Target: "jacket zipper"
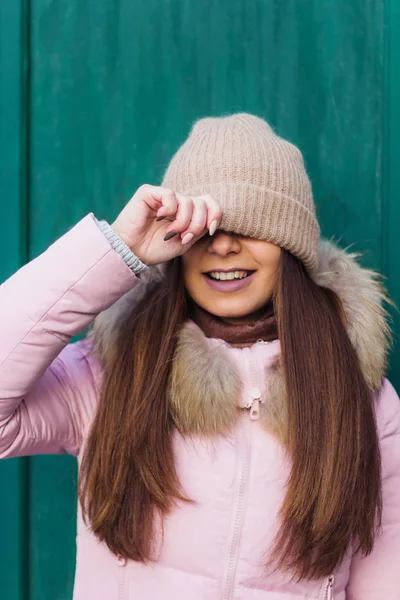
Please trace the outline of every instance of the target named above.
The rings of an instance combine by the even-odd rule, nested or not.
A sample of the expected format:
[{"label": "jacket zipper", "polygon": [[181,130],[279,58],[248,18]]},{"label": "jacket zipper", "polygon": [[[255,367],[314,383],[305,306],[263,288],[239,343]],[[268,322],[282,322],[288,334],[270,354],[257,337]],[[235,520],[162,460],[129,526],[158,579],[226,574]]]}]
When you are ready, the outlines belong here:
[{"label": "jacket zipper", "polygon": [[122,557],[119,555],[117,556],[116,557],[116,563],[121,569],[119,574],[118,591],[118,600],[125,600],[125,591],[126,575],[126,571],[127,559]]},{"label": "jacket zipper", "polygon": [[234,581],[243,516],[250,460],[250,454],[251,450],[248,429],[249,423],[247,414],[243,414],[243,425],[241,433],[240,446],[240,472],[236,496],[233,527],[229,547],[228,558],[222,583],[222,588],[221,600],[231,600],[234,588]]},{"label": "jacket zipper", "polygon": [[[249,358],[248,362],[251,381],[255,384],[252,390],[252,398],[250,402],[246,407],[246,408],[250,409],[250,419],[254,421],[260,419],[260,405],[262,401],[260,387],[256,384],[261,382],[259,380],[259,375],[257,371],[253,361]],[[260,341],[256,343],[269,343]]]},{"label": "jacket zipper", "polygon": [[258,420],[260,417],[260,405],[261,399],[259,398],[255,398],[257,399],[252,400],[251,405],[247,408],[250,408],[250,419],[253,420]]},{"label": "jacket zipper", "polygon": [[[229,547],[228,558],[222,583],[222,588],[221,600],[231,600],[233,596],[234,586],[234,581],[238,555],[239,545],[244,512],[251,453],[250,426],[249,416],[246,409],[242,417],[239,442],[240,462],[240,472],[236,496],[233,527]],[[246,408],[250,410],[250,420],[256,420],[259,415],[259,409],[260,395],[256,387],[254,397]],[[255,381],[255,374],[254,370],[248,349],[243,349],[243,356],[246,356],[247,361],[252,382]]]},{"label": "jacket zipper", "polygon": [[333,600],[333,589],[334,579],[335,579],[333,575],[332,575],[326,579],[324,583],[321,592],[320,597],[319,595],[320,600]]}]

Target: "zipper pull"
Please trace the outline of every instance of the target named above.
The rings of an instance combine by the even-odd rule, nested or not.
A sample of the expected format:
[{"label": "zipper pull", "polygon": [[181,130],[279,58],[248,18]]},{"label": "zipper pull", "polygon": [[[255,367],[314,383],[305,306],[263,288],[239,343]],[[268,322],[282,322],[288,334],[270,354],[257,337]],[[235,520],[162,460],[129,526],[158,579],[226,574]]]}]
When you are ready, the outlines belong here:
[{"label": "zipper pull", "polygon": [[332,590],[334,582],[334,577],[333,575],[329,577],[327,582],[326,589],[325,593],[324,600],[333,600],[333,590]]},{"label": "zipper pull", "polygon": [[333,600],[333,591],[334,577],[333,575],[329,577],[328,588],[328,593],[327,600]]},{"label": "zipper pull", "polygon": [[257,398],[253,400],[252,400],[250,408],[250,419],[254,421],[258,420],[260,417],[260,400],[261,399]]}]

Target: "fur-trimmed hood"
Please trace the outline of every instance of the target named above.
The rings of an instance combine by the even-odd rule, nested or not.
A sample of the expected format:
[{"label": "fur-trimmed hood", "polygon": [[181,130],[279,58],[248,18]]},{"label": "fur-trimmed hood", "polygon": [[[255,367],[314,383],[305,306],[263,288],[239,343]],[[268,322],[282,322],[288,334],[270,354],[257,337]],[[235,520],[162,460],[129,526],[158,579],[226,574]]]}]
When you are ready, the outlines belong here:
[{"label": "fur-trimmed hood", "polygon": [[[223,433],[227,431],[237,415],[237,398],[241,392],[241,382],[236,368],[230,359],[227,344],[210,344],[198,327],[190,322],[184,325],[181,331],[175,355],[171,382],[170,399],[177,426],[183,433],[195,431],[210,434]],[[357,261],[358,255],[345,252],[330,241],[320,241],[317,264],[313,277],[317,284],[334,291],[341,299],[348,335],[357,353],[364,376],[371,390],[376,393],[380,388],[386,370],[387,358],[391,338],[387,312],[384,307],[386,298],[379,273],[363,268]],[[91,333],[94,349],[101,361],[107,361],[110,352],[118,351],[115,347],[116,333],[148,291],[150,286],[156,285],[164,276],[164,268],[160,266],[143,273],[136,286],[113,305],[96,318]],[[286,422],[283,373],[278,355],[268,367],[270,371],[268,381],[268,400],[264,409],[264,421],[268,429],[283,438]]]}]

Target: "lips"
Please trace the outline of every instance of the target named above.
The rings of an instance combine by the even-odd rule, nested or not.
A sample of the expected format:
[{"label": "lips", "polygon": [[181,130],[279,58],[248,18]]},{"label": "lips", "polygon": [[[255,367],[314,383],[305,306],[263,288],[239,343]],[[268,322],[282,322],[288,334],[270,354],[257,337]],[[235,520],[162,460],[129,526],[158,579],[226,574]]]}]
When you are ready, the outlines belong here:
[{"label": "lips", "polygon": [[[255,271],[251,271],[236,268],[225,271],[211,271],[202,275],[209,287],[216,291],[228,293],[238,291],[249,285],[254,278],[255,274]],[[249,273],[243,277],[239,276],[235,277],[237,273],[242,274],[245,272]]]}]

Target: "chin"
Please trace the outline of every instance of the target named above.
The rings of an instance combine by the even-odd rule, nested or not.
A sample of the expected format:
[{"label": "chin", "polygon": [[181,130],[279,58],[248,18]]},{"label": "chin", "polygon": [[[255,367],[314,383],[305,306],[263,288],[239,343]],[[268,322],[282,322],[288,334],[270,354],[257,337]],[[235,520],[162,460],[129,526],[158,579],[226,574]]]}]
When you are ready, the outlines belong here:
[{"label": "chin", "polygon": [[261,306],[255,305],[248,305],[245,309],[243,306],[243,302],[241,302],[241,306],[237,306],[235,302],[231,304],[225,300],[222,302],[213,302],[199,303],[199,306],[208,312],[218,317],[222,318],[237,319],[244,318],[260,310]]}]

